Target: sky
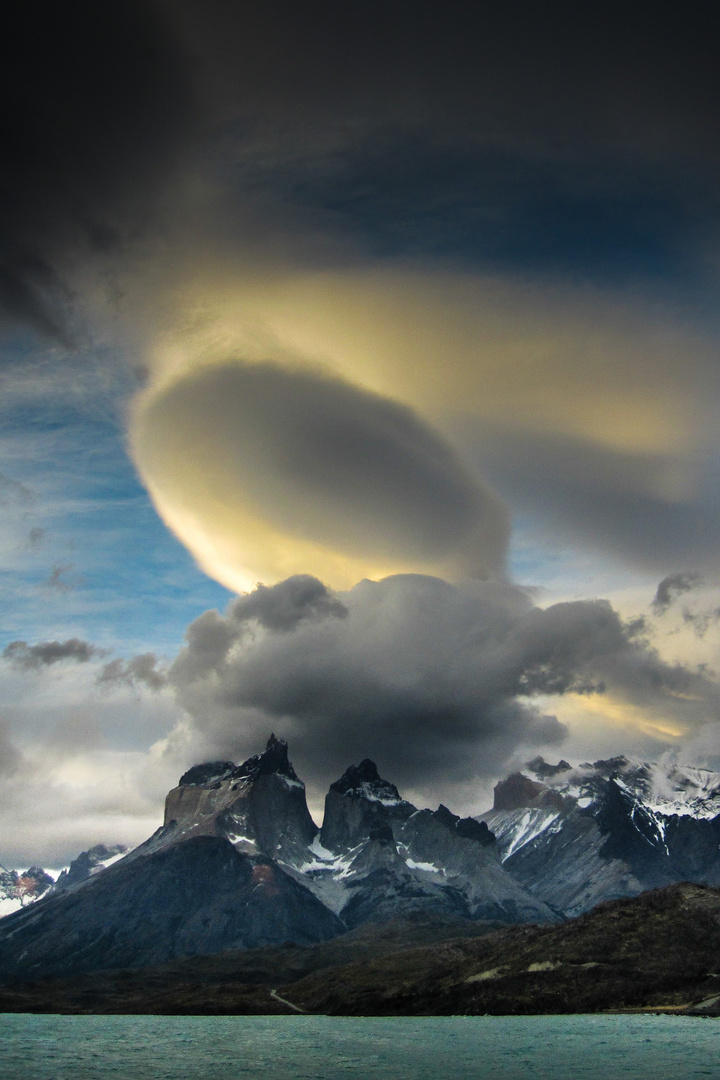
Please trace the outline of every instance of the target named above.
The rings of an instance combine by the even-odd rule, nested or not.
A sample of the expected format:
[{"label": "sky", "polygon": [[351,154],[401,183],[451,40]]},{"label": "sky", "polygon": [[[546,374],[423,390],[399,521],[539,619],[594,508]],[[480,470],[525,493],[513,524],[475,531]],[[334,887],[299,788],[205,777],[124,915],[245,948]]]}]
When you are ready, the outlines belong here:
[{"label": "sky", "polygon": [[477,814],[491,803],[493,783],[537,754],[579,762],[619,754],[720,768],[720,438],[717,421],[720,404],[720,80],[707,4],[442,3],[228,3],[222,0],[11,1],[1,65],[0,129],[6,162],[0,184],[0,864],[60,866],[93,843],[139,843],[161,823],[164,794],[199,760],[241,760],[261,749],[271,732],[286,738],[317,821],[329,782],[366,756],[415,803]]}]

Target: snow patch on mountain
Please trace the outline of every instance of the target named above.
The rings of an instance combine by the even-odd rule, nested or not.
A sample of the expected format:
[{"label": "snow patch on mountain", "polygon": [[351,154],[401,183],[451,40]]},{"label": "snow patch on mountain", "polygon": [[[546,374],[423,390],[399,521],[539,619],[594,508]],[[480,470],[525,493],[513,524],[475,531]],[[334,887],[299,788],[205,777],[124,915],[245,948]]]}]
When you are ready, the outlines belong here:
[{"label": "snow patch on mountain", "polygon": [[384,806],[399,806],[405,801],[398,796],[388,795],[386,791],[382,790],[378,791],[376,787],[370,783],[363,783],[355,788],[353,793],[358,795],[370,801],[379,803]]},{"label": "snow patch on mountain", "polygon": [[432,863],[424,862],[419,862],[411,858],[407,858],[404,863],[411,869],[418,870],[429,873],[444,875],[446,871],[441,867],[439,867]]},{"label": "snow patch on mountain", "polygon": [[498,844],[502,846],[502,841],[507,835],[511,837],[509,844],[504,849],[501,856],[503,862],[526,844],[531,842],[547,830],[558,831],[560,814],[556,811],[538,809],[524,811],[513,823],[512,827],[503,827],[499,830],[494,830]]}]

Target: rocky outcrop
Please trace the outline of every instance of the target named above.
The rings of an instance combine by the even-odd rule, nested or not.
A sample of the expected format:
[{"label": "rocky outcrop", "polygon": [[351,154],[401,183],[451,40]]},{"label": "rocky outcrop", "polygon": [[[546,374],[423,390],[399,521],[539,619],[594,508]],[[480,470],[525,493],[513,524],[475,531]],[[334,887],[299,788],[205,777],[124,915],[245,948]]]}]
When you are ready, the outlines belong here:
[{"label": "rocky outcrop", "polygon": [[386,825],[392,827],[393,823],[403,822],[416,808],[401,798],[396,787],[379,776],[375,763],[365,758],[359,765],[349,767],[340,779],[332,784],[325,800],[325,809],[320,839],[323,846],[334,851],[350,848],[367,839],[372,829],[380,825]]},{"label": "rocky outcrop", "polygon": [[204,787],[213,785],[216,781],[219,783],[234,773],[237,767],[233,762],[220,761],[200,764],[190,768],[179,780],[179,787]]},{"label": "rocky outcrop", "polygon": [[406,863],[418,874],[452,888],[463,897],[467,917],[505,922],[552,922],[558,918],[550,906],[531,895],[502,868],[492,832],[475,821],[475,831],[465,819],[450,814],[442,805],[437,811],[421,810],[411,816],[399,834],[401,849],[406,856]]},{"label": "rocky outcrop", "polygon": [[552,921],[558,917],[547,904],[530,896],[500,865],[493,837],[486,825],[469,818],[462,819],[441,805],[437,811],[419,810],[401,797],[396,787],[379,776],[375,763],[367,759],[350,768],[331,787],[326,799],[325,818],[313,861],[300,868],[309,887],[351,927],[366,921],[418,914],[514,921]]},{"label": "rocky outcrop", "polygon": [[289,759],[286,742],[271,735],[264,752],[253,756],[237,767],[228,761],[195,766],[183,775],[179,785],[167,795],[163,833],[155,839],[155,847],[200,835],[211,835],[225,837],[240,851],[250,854],[264,853],[283,862],[294,864],[307,859],[307,850],[319,831],[308,811],[304,784],[299,779]]},{"label": "rocky outcrop", "polygon": [[545,786],[520,773],[514,773],[506,779],[499,782],[494,789],[494,801],[493,808],[497,810],[512,810],[525,806],[532,805],[537,796],[546,790]]},{"label": "rocky outcrop", "polygon": [[564,805],[563,796],[545,783],[535,781],[521,773],[514,773],[505,780],[499,782],[494,789],[494,809],[509,811],[524,807],[545,807],[557,809],[562,809]]}]

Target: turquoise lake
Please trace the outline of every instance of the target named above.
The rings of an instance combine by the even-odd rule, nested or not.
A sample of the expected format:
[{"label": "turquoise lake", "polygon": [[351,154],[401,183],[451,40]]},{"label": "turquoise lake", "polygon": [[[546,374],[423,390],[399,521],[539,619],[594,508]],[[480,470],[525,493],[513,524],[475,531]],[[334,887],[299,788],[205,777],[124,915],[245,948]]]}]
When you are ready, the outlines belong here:
[{"label": "turquoise lake", "polygon": [[393,1080],[469,1080],[476,1077],[497,1080],[634,1080],[691,1080],[696,1077],[720,1077],[720,1021],[669,1016],[461,1017],[397,1018],[82,1016],[22,1015],[0,1015],[0,1077],[4,1080],[159,1080],[261,1078],[324,1080],[386,1078]]}]

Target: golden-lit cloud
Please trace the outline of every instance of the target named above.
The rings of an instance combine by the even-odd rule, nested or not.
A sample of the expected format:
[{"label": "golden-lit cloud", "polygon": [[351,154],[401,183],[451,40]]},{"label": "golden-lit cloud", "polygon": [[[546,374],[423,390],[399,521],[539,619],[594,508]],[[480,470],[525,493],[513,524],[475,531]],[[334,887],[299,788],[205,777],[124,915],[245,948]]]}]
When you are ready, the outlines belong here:
[{"label": "golden-lit cloud", "polygon": [[[304,273],[285,267],[255,270],[218,256],[200,258],[176,278],[174,300],[157,320],[148,354],[149,383],[133,404],[130,443],[136,463],[161,515],[209,574],[235,590],[305,571],[345,588],[360,578],[412,571],[458,576],[502,572],[508,517],[484,480],[495,472],[508,495],[569,526],[575,536],[637,562],[672,570],[682,545],[700,566],[712,558],[714,532],[694,520],[693,507],[702,496],[704,456],[713,436],[713,403],[718,397],[710,342],[647,302],[598,289],[420,269],[404,264]],[[336,429],[323,461],[318,442],[308,459],[308,431],[317,423],[304,388],[314,378],[318,387],[343,387],[345,437]],[[262,405],[238,380],[270,363],[285,374],[263,390]],[[464,488],[460,501],[478,504],[463,522],[447,502],[447,483]],[[409,427],[426,445],[412,465],[407,455]],[[304,429],[302,453],[290,447],[292,425]],[[329,423],[335,406],[326,395],[327,412],[318,429]]]},{"label": "golden-lit cloud", "polygon": [[321,363],[363,387],[406,402],[436,422],[463,411],[486,421],[575,436],[615,450],[651,454],[684,451],[699,444],[706,419],[698,391],[715,391],[714,372],[705,370],[714,356],[713,343],[675,322],[658,306],[606,290],[530,281],[509,277],[423,271],[408,265],[385,266],[311,273],[251,273],[222,265],[208,278],[196,277],[178,288],[179,325],[161,338],[154,355],[155,380],[171,380],[178,369],[215,362],[219,356],[237,353],[249,359],[298,358]]},{"label": "golden-lit cloud", "polygon": [[232,589],[245,589],[259,579],[272,582],[294,573],[316,573],[336,586],[348,587],[363,577],[376,577],[407,570],[443,573],[455,578],[502,574],[508,537],[508,518],[504,505],[460,459],[443,437],[409,408],[314,368],[225,360],[179,372],[173,381],[147,391],[136,404],[131,435],[134,454],[161,514],[207,571]]},{"label": "golden-lit cloud", "polygon": [[675,717],[663,715],[656,701],[651,704],[636,704],[609,693],[598,696],[584,695],[569,695],[566,702],[556,704],[556,711],[563,719],[567,718],[580,732],[584,728],[595,731],[598,738],[603,728],[614,728],[633,733],[637,736],[648,736],[671,746],[688,733],[689,727]]}]

